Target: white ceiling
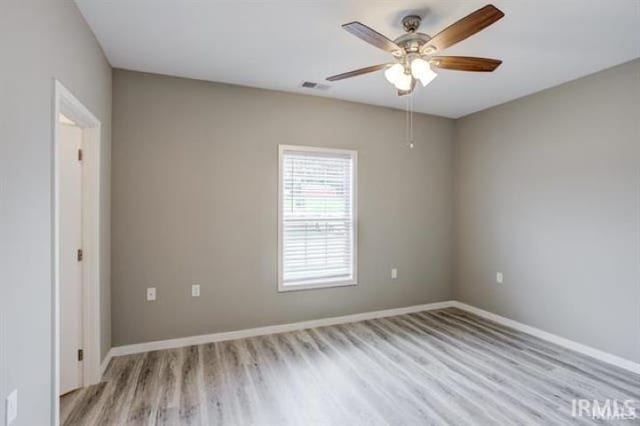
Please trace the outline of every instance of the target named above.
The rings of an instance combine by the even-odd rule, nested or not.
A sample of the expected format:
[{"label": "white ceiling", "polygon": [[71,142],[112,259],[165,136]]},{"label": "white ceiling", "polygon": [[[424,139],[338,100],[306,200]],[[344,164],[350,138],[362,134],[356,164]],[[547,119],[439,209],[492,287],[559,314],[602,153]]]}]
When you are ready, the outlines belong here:
[{"label": "white ceiling", "polygon": [[[113,67],[126,69],[330,97],[403,109],[406,99],[397,97],[381,72],[333,83],[325,93],[298,87],[303,80],[322,82],[329,75],[387,61],[392,57],[342,30],[340,25],[357,19],[393,39],[402,33],[400,18],[411,11],[425,15],[420,31],[432,35],[474,10],[487,4],[488,0],[272,0],[75,0],[100,43]],[[438,79],[425,88],[418,87],[414,97],[415,111],[456,118],[640,57],[640,0],[496,0],[492,3],[507,14],[503,19],[445,52],[452,55],[481,56],[503,59],[503,63],[495,73],[470,73],[440,70]]]}]

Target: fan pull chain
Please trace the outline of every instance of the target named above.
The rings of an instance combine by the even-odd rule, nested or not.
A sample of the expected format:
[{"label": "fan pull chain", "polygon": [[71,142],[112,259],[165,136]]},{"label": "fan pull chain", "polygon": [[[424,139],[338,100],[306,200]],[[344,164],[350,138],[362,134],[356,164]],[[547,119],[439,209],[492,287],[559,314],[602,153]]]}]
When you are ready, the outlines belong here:
[{"label": "fan pull chain", "polygon": [[413,92],[406,96],[406,109],[405,132],[405,138],[407,142],[407,146],[412,149],[415,145],[414,143],[413,120],[413,111],[414,107],[413,102]]},{"label": "fan pull chain", "polygon": [[405,117],[405,143],[409,143],[410,138],[409,133],[409,101],[408,97],[406,98],[405,99],[405,112],[406,110]]},{"label": "fan pull chain", "polygon": [[409,148],[413,149],[414,147],[414,137],[413,124],[414,108],[413,91],[409,94],[410,100],[409,99],[410,105],[410,131],[409,144]]}]

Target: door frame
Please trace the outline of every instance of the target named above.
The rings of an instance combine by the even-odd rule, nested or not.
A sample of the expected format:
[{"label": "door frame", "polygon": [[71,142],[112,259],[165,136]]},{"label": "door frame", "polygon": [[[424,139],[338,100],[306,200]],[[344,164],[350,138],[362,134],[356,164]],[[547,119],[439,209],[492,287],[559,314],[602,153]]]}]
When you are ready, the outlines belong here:
[{"label": "door frame", "polygon": [[60,160],[57,151],[60,140],[60,129],[59,114],[63,114],[82,128],[83,137],[82,146],[83,153],[82,162],[82,238],[83,259],[82,276],[83,326],[83,387],[98,383],[101,378],[100,294],[101,218],[100,210],[101,190],[101,122],[65,87],[58,80],[54,80],[53,119],[53,189],[53,251],[54,255],[53,268],[53,355],[52,360],[54,425],[59,425],[59,400],[60,378],[59,352],[60,348],[60,258],[59,254],[60,228],[59,184]]}]

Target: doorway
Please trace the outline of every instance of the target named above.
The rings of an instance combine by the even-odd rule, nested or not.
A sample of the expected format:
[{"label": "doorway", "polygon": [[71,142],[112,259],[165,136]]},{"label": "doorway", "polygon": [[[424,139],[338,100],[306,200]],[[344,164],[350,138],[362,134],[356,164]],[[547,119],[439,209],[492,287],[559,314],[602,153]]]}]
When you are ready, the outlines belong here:
[{"label": "doorway", "polygon": [[54,266],[53,335],[53,425],[59,425],[60,396],[73,390],[98,383],[101,378],[100,293],[100,201],[101,123],[66,87],[54,80],[53,139],[54,168],[53,177]]}]

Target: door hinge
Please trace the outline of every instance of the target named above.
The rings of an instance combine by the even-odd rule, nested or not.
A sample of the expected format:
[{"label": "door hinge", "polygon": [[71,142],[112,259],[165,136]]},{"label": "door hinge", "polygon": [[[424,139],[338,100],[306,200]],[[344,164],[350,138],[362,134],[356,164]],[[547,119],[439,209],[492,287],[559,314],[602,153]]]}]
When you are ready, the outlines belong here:
[{"label": "door hinge", "polygon": [[83,259],[83,251],[82,249],[78,249],[77,252],[77,261],[82,261]]},{"label": "door hinge", "polygon": [[83,349],[78,349],[77,355],[78,361],[83,361],[84,354],[83,353]]},{"label": "door hinge", "polygon": [[82,149],[78,149],[78,161],[82,161],[83,159],[83,153]]}]

